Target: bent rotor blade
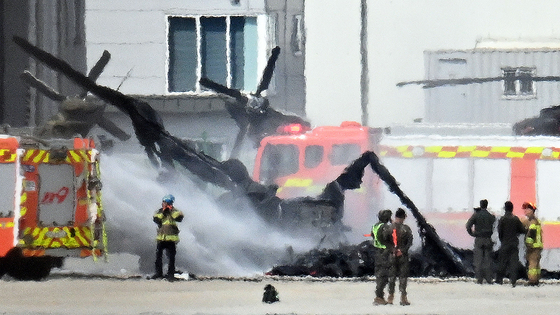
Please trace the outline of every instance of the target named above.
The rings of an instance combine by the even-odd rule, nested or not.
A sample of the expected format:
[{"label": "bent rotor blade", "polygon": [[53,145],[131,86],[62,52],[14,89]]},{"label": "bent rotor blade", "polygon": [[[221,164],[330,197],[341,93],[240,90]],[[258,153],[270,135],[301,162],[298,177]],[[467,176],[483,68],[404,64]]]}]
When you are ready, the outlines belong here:
[{"label": "bent rotor blade", "polygon": [[272,49],[271,55],[263,72],[263,74],[261,80],[255,93],[256,95],[260,95],[264,90],[268,89],[269,84],[270,84],[276,62],[280,53],[280,47],[276,46],[276,47]]},{"label": "bent rotor blade", "polygon": [[54,70],[62,73],[75,83],[88,90],[93,94],[113,105],[128,115],[132,122],[137,138],[151,161],[157,155],[163,163],[175,161],[203,180],[224,188],[232,190],[236,188],[238,184],[224,168],[222,163],[202,153],[199,153],[179,139],[171,135],[164,127],[161,118],[157,113],[147,102],[141,101],[106,87],[98,85],[83,74],[77,71],[64,61],[33,45],[21,37],[14,36],[13,41],[25,51]]},{"label": "bent rotor blade", "polygon": [[502,76],[500,77],[478,78],[465,78],[451,79],[429,80],[408,81],[396,83],[399,88],[400,87],[411,84],[424,85],[423,88],[431,88],[449,85],[462,85],[479,83],[483,83],[503,80],[505,78]]},{"label": "bent rotor blade", "polygon": [[111,54],[106,50],[104,50],[103,54],[97,62],[92,68],[89,73],[88,76],[92,81],[96,81],[97,79],[103,71],[105,67],[108,63],[111,57]]},{"label": "bent rotor blade", "polygon": [[[108,63],[111,57],[111,54],[106,50],[104,50],[103,54],[97,62],[92,68],[89,73],[88,76],[89,79],[95,82],[103,71],[105,67]],[[86,97],[88,91],[84,90],[80,95],[79,97],[82,98]]]},{"label": "bent rotor blade", "polygon": [[63,102],[67,97],[57,92],[48,86],[42,81],[33,76],[29,71],[25,70],[20,76],[25,83],[35,88],[50,99],[56,101]]},{"label": "bent rotor blade", "polygon": [[243,96],[241,92],[237,90],[233,89],[231,89],[225,86],[211,80],[207,78],[201,78],[199,82],[201,85],[218,93],[224,94],[234,98],[238,101],[241,102],[247,102],[247,100],[245,96]]},{"label": "bent rotor blade", "polygon": [[[21,37],[14,36],[13,40],[19,47],[39,61],[43,62],[50,68],[63,74],[69,79],[83,88],[91,92],[100,98],[110,103],[115,106],[120,110],[131,115],[147,116],[143,110],[146,106],[133,98],[106,87],[98,85],[83,74],[77,71],[64,61],[41,49],[33,45]],[[143,117],[147,120],[156,124],[158,119],[149,117]],[[158,115],[154,113],[155,117]]]},{"label": "bent rotor blade", "polygon": [[[465,78],[451,79],[429,80],[407,81],[397,83],[397,86],[400,87],[413,84],[422,85],[424,89],[446,86],[474,84],[492,82],[505,80],[503,76],[499,77],[477,78]],[[551,82],[560,81],[560,76],[544,76],[540,77],[527,77],[528,80],[537,81],[549,81]]]}]

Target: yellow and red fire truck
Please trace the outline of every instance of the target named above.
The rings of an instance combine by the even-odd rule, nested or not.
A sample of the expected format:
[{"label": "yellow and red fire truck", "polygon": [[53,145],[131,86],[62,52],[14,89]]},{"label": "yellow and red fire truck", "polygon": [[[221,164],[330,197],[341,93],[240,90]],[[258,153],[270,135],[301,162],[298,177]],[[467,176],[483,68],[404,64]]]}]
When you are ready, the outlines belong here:
[{"label": "yellow and red fire truck", "polygon": [[106,253],[107,243],[104,224],[104,215],[101,199],[101,187],[99,169],[99,155],[92,140],[82,138],[45,140],[24,136],[0,135],[0,173],[2,177],[0,181],[0,257],[15,247],[21,248],[25,257],[49,256],[66,257],[84,257],[89,256],[98,257]]},{"label": "yellow and red fire truck", "polygon": [[[279,187],[278,196],[284,198],[318,195],[326,183],[335,179],[349,163],[366,150],[373,150],[400,184],[401,188],[411,199],[444,240],[459,248],[472,248],[473,240],[466,232],[465,223],[478,205],[480,199],[489,199],[490,210],[498,216],[503,215],[503,203],[509,199],[515,204],[514,213],[523,218],[521,204],[526,201],[535,202],[538,208],[537,215],[543,221],[544,241],[545,249],[560,248],[560,190],[560,139],[551,137],[477,136],[457,136],[453,137],[420,135],[398,136],[383,133],[382,129],[365,127],[355,122],[345,122],[338,126],[318,127],[309,131],[294,127],[283,129],[284,134],[264,138],[258,151],[254,168],[253,180],[266,184],[276,183]],[[367,167],[363,186],[355,191],[347,191],[343,222],[352,228],[357,237],[369,232],[378,210],[387,208],[395,210],[403,205]]]},{"label": "yellow and red fire truck", "polygon": [[[385,136],[379,146],[379,154],[384,164],[401,184],[401,188],[407,193],[442,237],[458,247],[471,248],[474,239],[466,233],[465,224],[473,212],[473,208],[479,206],[479,200],[486,198],[489,202],[489,210],[498,216],[502,216],[504,201],[511,200],[514,205],[514,213],[523,219],[524,214],[521,208],[522,202],[533,202],[538,206],[537,214],[543,225],[544,249],[560,248],[560,190],[560,139],[553,137],[484,136]],[[395,206],[395,201],[386,197],[383,206],[390,207]]]}]

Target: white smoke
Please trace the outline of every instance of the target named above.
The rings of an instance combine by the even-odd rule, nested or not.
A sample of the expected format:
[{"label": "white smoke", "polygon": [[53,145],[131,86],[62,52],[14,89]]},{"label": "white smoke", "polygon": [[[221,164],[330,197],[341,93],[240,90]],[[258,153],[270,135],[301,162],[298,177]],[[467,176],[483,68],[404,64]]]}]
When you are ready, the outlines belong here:
[{"label": "white smoke", "polygon": [[295,253],[306,251],[318,245],[317,240],[309,235],[292,235],[278,230],[262,221],[260,217],[250,209],[225,210],[219,208],[210,192],[213,188],[209,185],[204,190],[185,175],[179,175],[163,183],[157,180],[158,172],[149,162],[146,156],[141,154],[101,155],[101,173],[103,184],[102,194],[107,221],[106,225],[109,242],[109,252],[124,252],[140,255],[140,267],[143,272],[152,273],[154,267],[156,226],[152,219],[153,214],[161,205],[162,196],[170,193],[176,197],[175,206],[185,214],[185,219],[179,224],[181,240],[177,249],[177,269],[200,275],[241,276],[260,274],[271,269],[275,265],[281,263],[286,256],[288,247],[292,247]]}]

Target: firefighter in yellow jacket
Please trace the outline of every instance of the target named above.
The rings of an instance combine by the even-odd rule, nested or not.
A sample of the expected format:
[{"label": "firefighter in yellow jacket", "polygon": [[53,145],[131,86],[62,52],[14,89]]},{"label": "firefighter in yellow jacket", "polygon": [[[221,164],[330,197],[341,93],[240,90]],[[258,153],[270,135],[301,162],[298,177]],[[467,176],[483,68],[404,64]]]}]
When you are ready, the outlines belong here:
[{"label": "firefighter in yellow jacket", "polygon": [[175,267],[176,245],[179,241],[179,230],[177,226],[177,222],[181,222],[184,216],[182,212],[174,207],[173,204],[175,199],[173,195],[165,195],[162,200],[162,208],[158,209],[154,215],[152,220],[158,225],[156,241],[157,239],[157,246],[155,266],[155,274],[151,277],[152,279],[163,278],[163,251],[166,250],[169,261],[166,277],[169,280],[174,280]]},{"label": "firefighter in yellow jacket", "polygon": [[526,219],[524,222],[527,232],[525,238],[527,269],[527,274],[529,282],[528,285],[538,285],[541,273],[540,264],[541,255],[543,247],[542,229],[540,221],[535,217],[536,206],[532,203],[526,202],[521,206],[525,213]]}]

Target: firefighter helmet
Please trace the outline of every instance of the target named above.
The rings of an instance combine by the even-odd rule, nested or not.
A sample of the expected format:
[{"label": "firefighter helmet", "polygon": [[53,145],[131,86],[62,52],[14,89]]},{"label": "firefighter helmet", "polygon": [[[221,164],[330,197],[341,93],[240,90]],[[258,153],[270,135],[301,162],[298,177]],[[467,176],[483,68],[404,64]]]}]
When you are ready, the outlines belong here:
[{"label": "firefighter helmet", "polygon": [[528,208],[534,211],[537,209],[534,203],[528,202],[524,202],[522,206],[523,209],[527,209]]},{"label": "firefighter helmet", "polygon": [[169,194],[167,195],[165,195],[162,199],[163,202],[165,202],[170,205],[174,203],[175,197],[173,195]]}]

